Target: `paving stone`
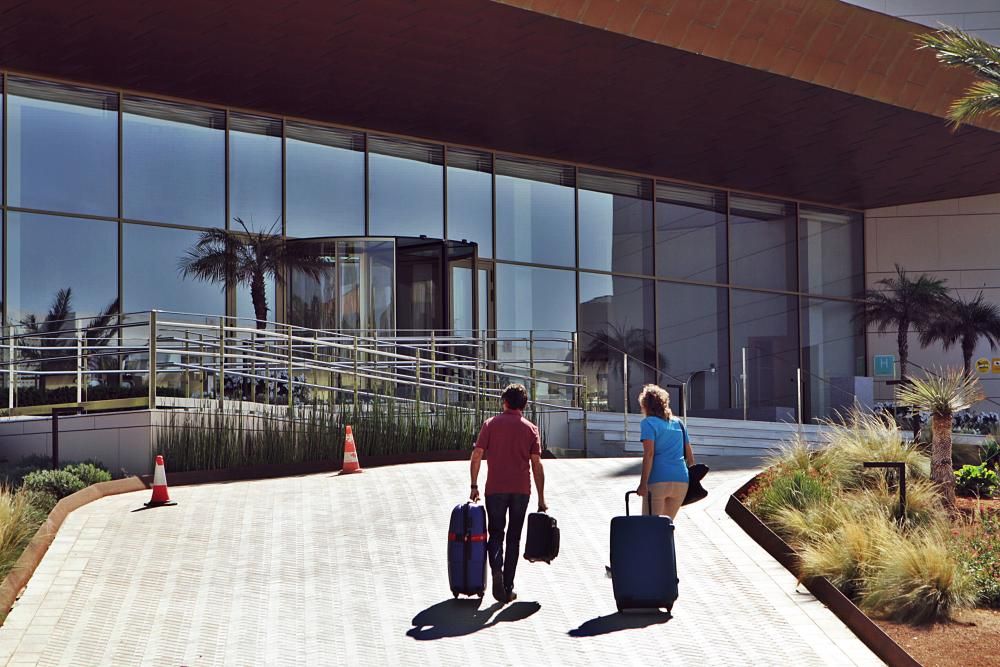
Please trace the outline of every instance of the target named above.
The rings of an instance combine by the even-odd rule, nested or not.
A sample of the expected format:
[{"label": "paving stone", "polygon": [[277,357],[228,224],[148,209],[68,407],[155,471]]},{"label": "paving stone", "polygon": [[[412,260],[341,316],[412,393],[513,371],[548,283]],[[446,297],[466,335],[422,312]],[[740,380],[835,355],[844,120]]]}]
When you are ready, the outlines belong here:
[{"label": "paving stone", "polygon": [[795,578],[767,556],[723,513],[728,494],[759,469],[756,461],[708,475],[709,498],[681,511],[676,530],[681,595],[672,615],[617,615],[610,581],[603,575],[609,547],[609,520],[623,512],[622,497],[637,481],[635,460],[547,460],[548,502],[562,530],[561,555],[550,565],[521,562],[517,570],[518,602],[504,607],[487,598],[454,601],[448,589],[445,555],[448,515],[468,490],[467,464],[454,462],[387,467],[344,478],[330,474],[170,489],[179,505],[138,512],[148,492],[103,498],[72,513],[0,633],[0,664],[79,665],[220,665],[224,664],[443,665],[586,665],[869,665],[882,664],[832,614],[807,593],[795,590]]}]

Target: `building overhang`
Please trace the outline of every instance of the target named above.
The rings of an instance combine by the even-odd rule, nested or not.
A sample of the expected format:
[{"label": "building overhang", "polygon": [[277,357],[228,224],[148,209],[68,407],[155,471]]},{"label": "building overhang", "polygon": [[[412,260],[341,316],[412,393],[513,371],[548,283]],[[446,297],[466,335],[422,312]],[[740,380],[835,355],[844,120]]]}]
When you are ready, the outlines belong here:
[{"label": "building overhang", "polygon": [[943,118],[947,105],[970,81],[962,71],[940,68],[929,53],[916,51],[912,35],[927,28],[831,0],[785,3],[736,0],[728,3],[691,0],[567,0],[563,2],[493,2],[489,0],[336,0],[209,2],[189,0],[83,3],[63,0],[1,1],[0,67],[13,71],[370,129],[858,209],[1000,192],[1000,136],[992,120],[952,132]]}]

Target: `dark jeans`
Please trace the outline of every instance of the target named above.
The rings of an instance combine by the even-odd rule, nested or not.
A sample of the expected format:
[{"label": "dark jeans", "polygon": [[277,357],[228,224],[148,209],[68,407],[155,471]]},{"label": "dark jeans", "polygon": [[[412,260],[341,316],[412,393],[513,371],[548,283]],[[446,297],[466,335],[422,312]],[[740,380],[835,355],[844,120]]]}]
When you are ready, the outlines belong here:
[{"label": "dark jeans", "polygon": [[[491,571],[495,574],[502,574],[504,585],[508,592],[512,589],[519,556],[521,535],[530,496],[526,494],[501,493],[486,495],[485,502],[488,519],[488,539],[487,548]],[[510,524],[506,532],[506,559],[504,555],[504,538],[508,512],[509,512]]]}]

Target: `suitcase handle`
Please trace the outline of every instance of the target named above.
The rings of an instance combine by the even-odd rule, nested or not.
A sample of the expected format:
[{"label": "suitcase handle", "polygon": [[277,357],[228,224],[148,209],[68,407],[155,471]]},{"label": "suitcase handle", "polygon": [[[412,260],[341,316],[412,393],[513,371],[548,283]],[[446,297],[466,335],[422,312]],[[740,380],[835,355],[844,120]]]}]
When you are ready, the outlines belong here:
[{"label": "suitcase handle", "polygon": [[[638,495],[636,491],[628,491],[625,496],[626,516],[630,516],[629,507],[629,496],[635,494],[633,495]],[[648,500],[648,509],[652,510],[651,492],[647,494]]]}]

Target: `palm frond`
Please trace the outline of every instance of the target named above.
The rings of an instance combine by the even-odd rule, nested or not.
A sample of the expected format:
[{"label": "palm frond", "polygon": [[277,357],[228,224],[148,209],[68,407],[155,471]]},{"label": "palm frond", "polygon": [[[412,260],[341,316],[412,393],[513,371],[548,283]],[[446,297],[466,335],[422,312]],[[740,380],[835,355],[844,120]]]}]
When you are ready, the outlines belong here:
[{"label": "palm frond", "polygon": [[926,378],[911,380],[897,389],[896,398],[899,403],[916,410],[929,412],[934,415],[945,417],[967,409],[985,397],[977,378],[954,369],[932,373]]},{"label": "palm frond", "polygon": [[1000,83],[1000,48],[976,36],[950,26],[942,26],[942,30],[932,33],[919,35],[915,38],[921,43],[920,49],[933,49],[938,60],[945,65],[953,67],[970,67],[986,79]]},{"label": "palm frond", "polygon": [[949,108],[948,115],[955,128],[966,122],[983,115],[1000,115],[1000,83],[992,81],[979,81],[970,86],[961,97],[953,101]]}]

